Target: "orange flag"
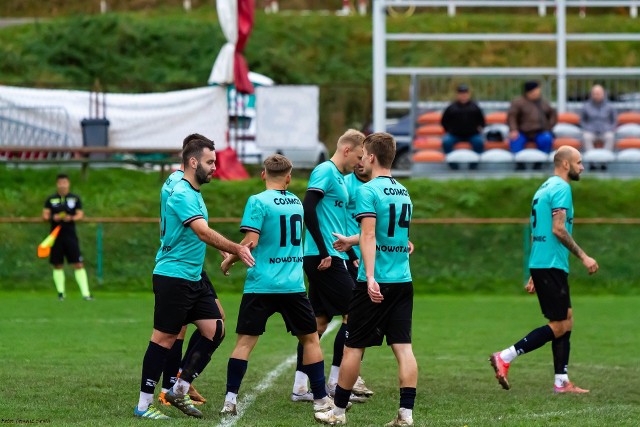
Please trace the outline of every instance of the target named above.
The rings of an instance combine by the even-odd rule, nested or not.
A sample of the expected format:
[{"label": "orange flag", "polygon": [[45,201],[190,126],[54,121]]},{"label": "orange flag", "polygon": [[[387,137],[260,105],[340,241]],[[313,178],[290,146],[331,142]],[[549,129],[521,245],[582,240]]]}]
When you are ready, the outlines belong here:
[{"label": "orange flag", "polygon": [[37,255],[41,258],[45,258],[49,256],[51,247],[53,246],[58,235],[61,227],[61,225],[57,225],[51,232],[38,246],[37,251]]}]

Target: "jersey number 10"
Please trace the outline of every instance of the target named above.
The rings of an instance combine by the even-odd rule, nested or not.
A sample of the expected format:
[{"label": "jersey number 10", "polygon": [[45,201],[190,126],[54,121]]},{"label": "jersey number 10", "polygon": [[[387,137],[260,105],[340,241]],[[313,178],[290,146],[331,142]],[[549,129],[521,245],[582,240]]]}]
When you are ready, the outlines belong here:
[{"label": "jersey number 10", "polygon": [[[295,214],[290,217],[288,222],[290,229],[290,244],[293,246],[300,246],[302,237],[301,235],[302,225],[302,216],[299,214]],[[287,219],[286,215],[280,215],[280,247],[285,247],[287,243]],[[300,235],[298,235],[298,230],[300,230]],[[300,224],[298,228],[298,223]]]}]

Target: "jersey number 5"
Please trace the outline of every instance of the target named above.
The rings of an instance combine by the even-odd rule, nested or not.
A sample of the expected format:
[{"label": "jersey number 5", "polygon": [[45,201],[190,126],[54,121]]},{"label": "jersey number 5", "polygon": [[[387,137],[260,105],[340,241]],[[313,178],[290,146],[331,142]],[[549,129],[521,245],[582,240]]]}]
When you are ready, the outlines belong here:
[{"label": "jersey number 5", "polygon": [[535,208],[536,204],[538,203],[538,199],[534,199],[532,203],[532,210],[531,214],[533,218],[533,220],[532,227],[535,228],[537,224],[537,214]]},{"label": "jersey number 5", "polygon": [[[402,204],[401,208],[400,217],[397,222],[398,227],[405,228],[409,228],[411,217],[411,204]],[[389,216],[388,237],[395,237],[396,213],[396,204],[389,204]]]},{"label": "jersey number 5", "polygon": [[[300,246],[301,242],[302,216],[298,214],[295,214],[290,217],[288,222],[290,227],[290,244],[293,246]],[[280,215],[280,247],[285,247],[287,243],[287,220],[286,215]],[[301,230],[299,235],[298,230]]]}]

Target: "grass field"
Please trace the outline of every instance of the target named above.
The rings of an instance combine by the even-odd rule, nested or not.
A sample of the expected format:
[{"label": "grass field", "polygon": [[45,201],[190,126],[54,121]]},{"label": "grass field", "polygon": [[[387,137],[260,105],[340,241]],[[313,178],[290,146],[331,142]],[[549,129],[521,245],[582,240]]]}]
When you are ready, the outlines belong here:
[{"label": "grass field", "polygon": [[[418,296],[415,303],[413,336],[420,376],[414,419],[419,426],[517,426],[540,425],[569,426],[637,426],[640,418],[640,374],[637,314],[639,296],[581,296],[574,298],[576,321],[573,337],[570,373],[578,385],[592,390],[591,394],[579,396],[552,395],[553,374],[550,345],[514,361],[510,374],[512,390],[504,391],[499,387],[487,362],[488,354],[511,344],[533,328],[543,323],[535,297],[524,296]],[[152,422],[133,419],[132,410],[137,400],[141,363],[151,328],[153,302],[151,293],[100,293],[97,301],[85,302],[73,291],[65,302],[57,302],[53,292],[0,292],[3,308],[0,312],[0,374],[3,380],[0,422],[12,424],[19,420],[62,426],[82,425],[137,426]],[[241,417],[234,422],[238,426],[292,426],[313,425],[310,405],[288,401],[293,374],[293,364],[283,363],[294,354],[295,339],[285,334],[281,318],[273,318],[251,360],[239,397],[254,396],[255,400],[241,409]],[[363,366],[363,375],[376,394],[365,404],[355,406],[349,414],[348,423],[355,426],[383,425],[395,415],[398,397],[395,363],[389,348],[368,349]],[[170,425],[224,425],[218,414],[223,399],[227,360],[236,338],[230,332],[229,337],[215,354],[211,364],[195,385],[210,400],[204,407],[205,421],[188,419],[172,408],[165,412],[175,417]],[[227,313],[229,329],[234,330],[240,294],[225,294],[221,296]],[[333,336],[322,343],[327,355],[331,353]],[[271,374],[273,382],[265,385],[265,378]]]}]

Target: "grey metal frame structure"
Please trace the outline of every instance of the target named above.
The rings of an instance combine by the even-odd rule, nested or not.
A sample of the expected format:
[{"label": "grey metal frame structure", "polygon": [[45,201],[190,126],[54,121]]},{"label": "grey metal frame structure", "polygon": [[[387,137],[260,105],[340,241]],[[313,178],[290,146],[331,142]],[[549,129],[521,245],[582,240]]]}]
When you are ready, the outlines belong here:
[{"label": "grey metal frame structure", "polygon": [[[386,86],[388,76],[394,75],[409,76],[414,87],[416,83],[416,77],[440,75],[447,76],[523,76],[548,75],[557,77],[557,96],[556,103],[558,111],[563,112],[567,110],[567,77],[592,75],[603,76],[640,76],[640,67],[625,68],[617,67],[596,67],[568,68],[566,62],[566,45],[568,41],[640,41],[640,33],[578,33],[566,34],[566,8],[571,7],[637,7],[639,0],[556,0],[455,0],[456,7],[520,8],[556,7],[556,32],[546,34],[482,33],[465,34],[433,33],[426,34],[414,33],[387,33],[386,24],[386,10],[387,6],[448,7],[452,2],[448,0],[373,0],[372,10],[373,22],[373,131],[385,131],[388,108],[406,108],[415,111],[417,100],[413,99],[416,91],[411,89],[411,102],[388,100]],[[556,67],[506,67],[502,68],[472,67],[388,67],[386,53],[388,42],[401,41],[497,41],[554,41],[556,45]]]}]

